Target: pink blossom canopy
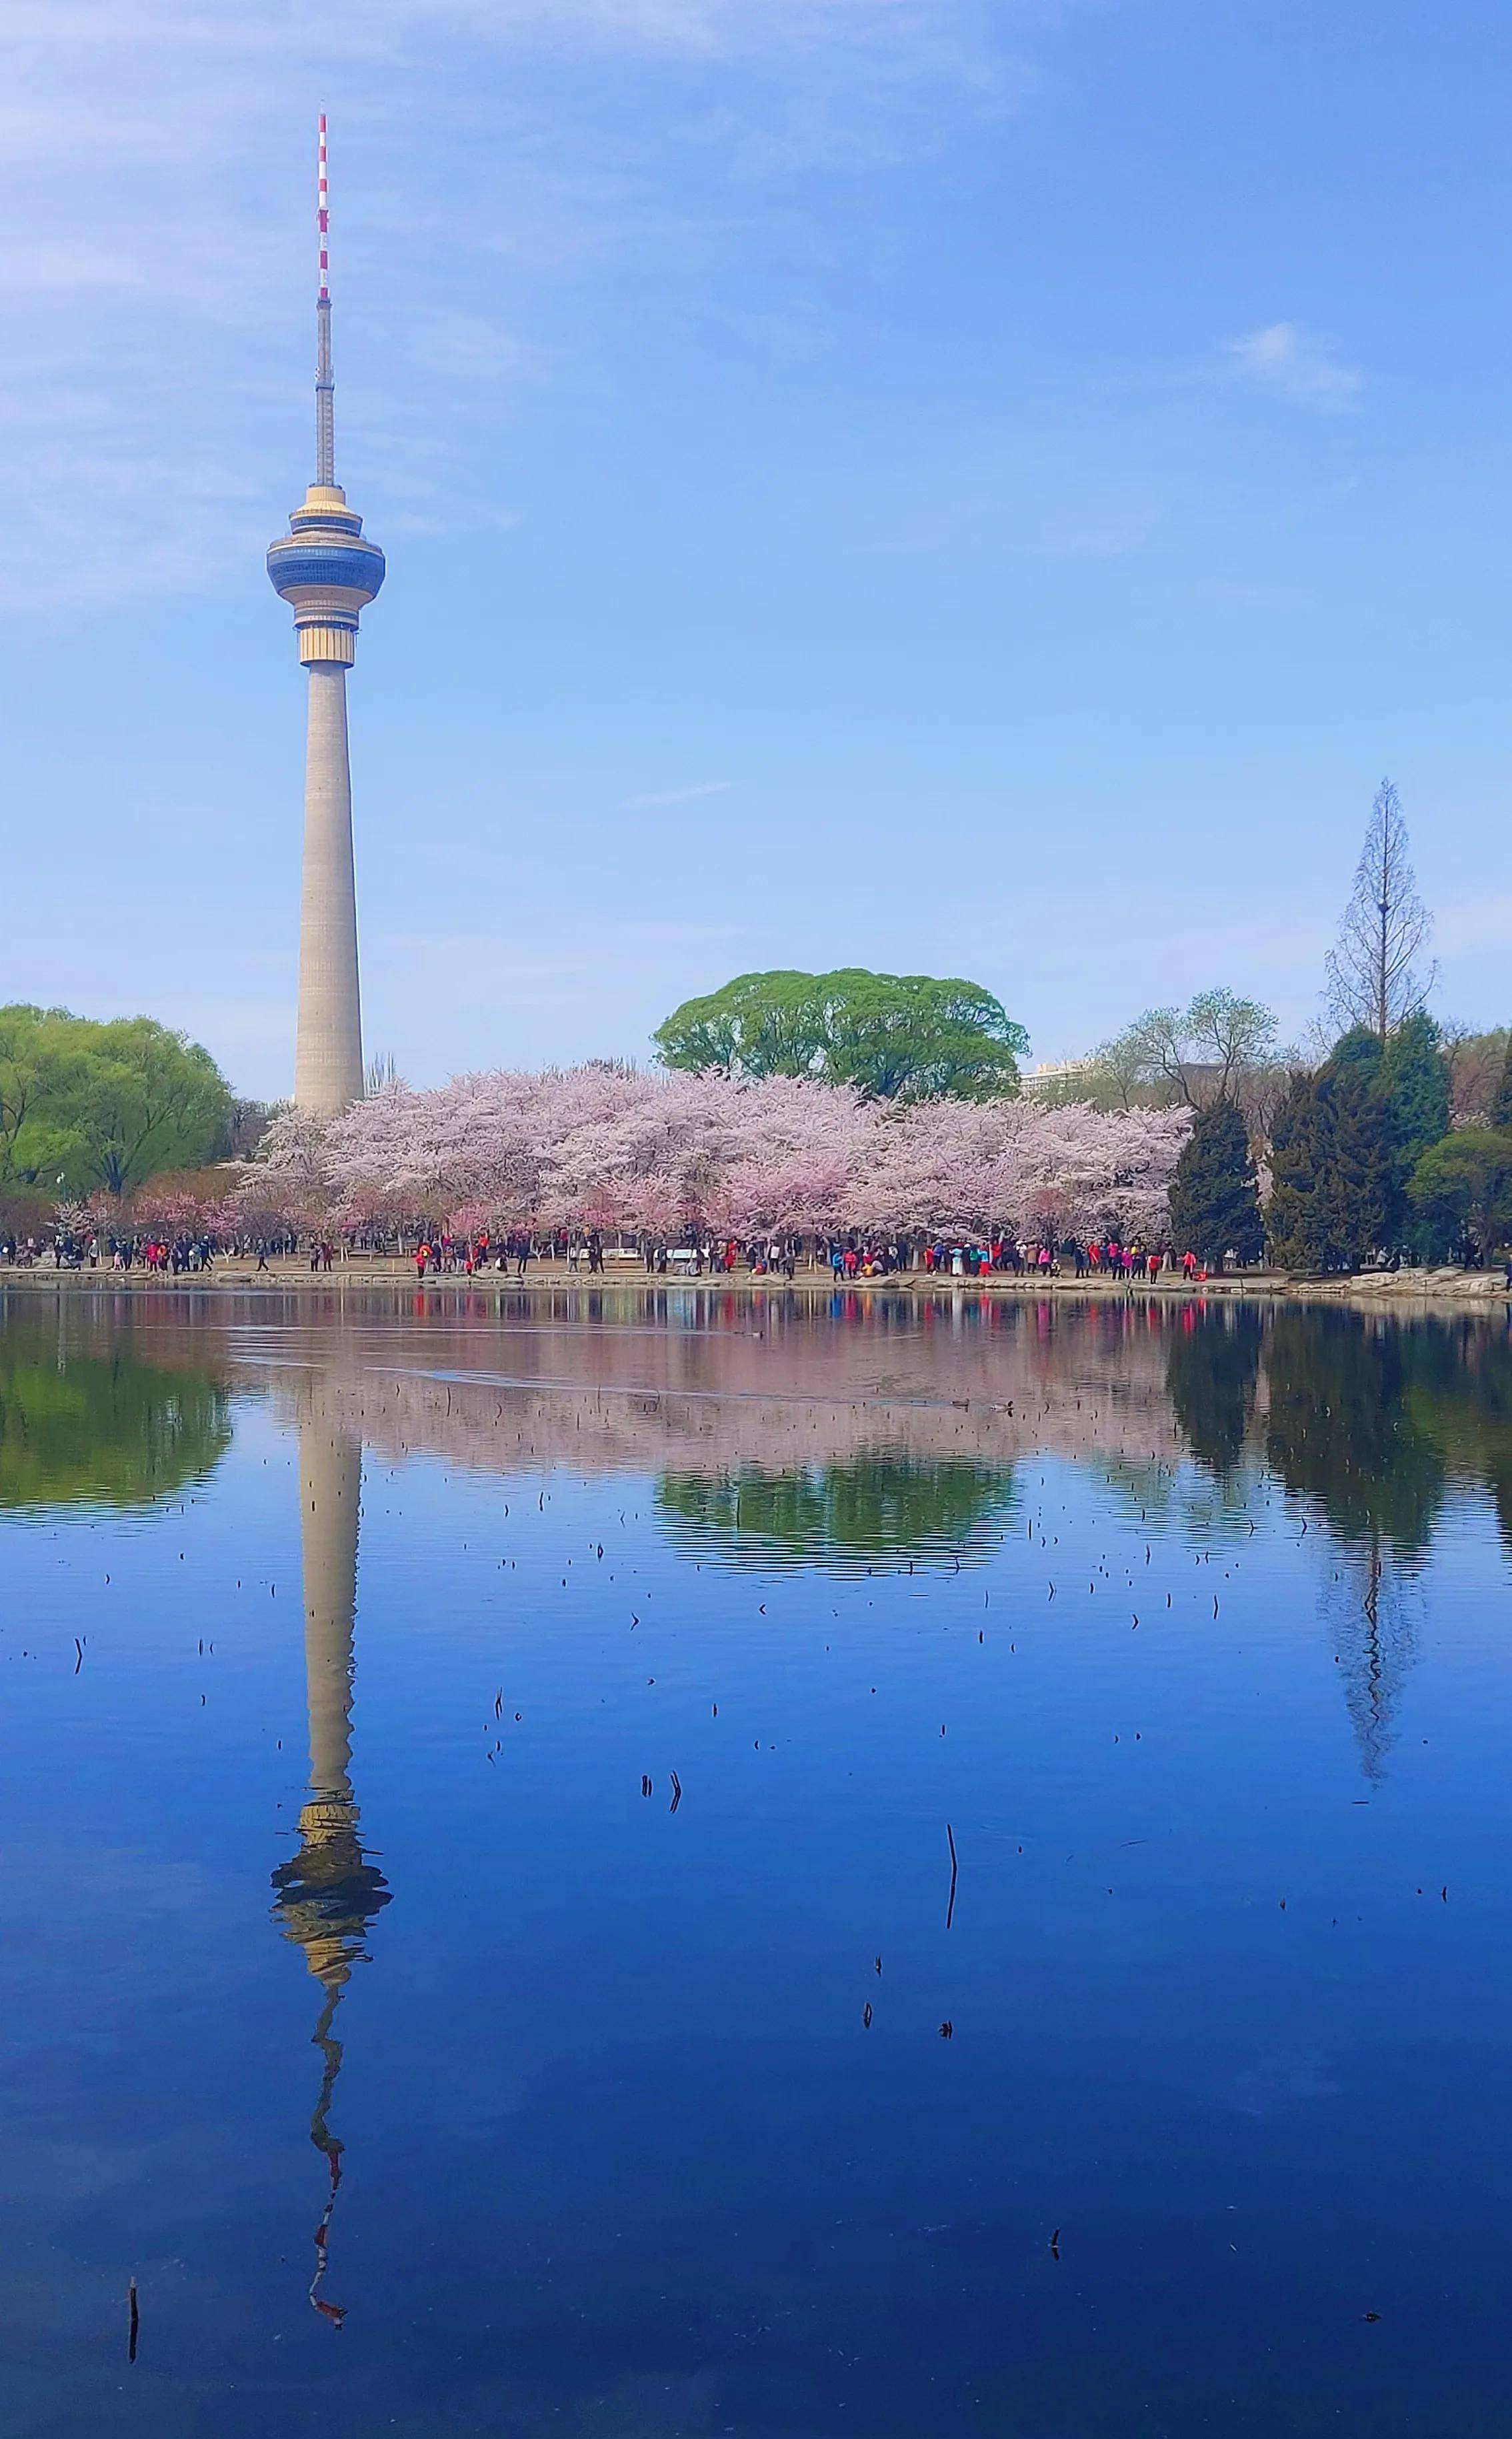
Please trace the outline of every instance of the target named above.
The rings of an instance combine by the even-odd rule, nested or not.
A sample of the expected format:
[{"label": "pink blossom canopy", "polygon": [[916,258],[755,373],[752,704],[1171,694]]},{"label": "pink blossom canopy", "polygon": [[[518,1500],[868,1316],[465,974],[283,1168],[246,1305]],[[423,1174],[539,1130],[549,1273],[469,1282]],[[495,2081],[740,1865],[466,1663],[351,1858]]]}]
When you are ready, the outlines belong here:
[{"label": "pink blossom canopy", "polygon": [[729,1233],[873,1231],[983,1232],[999,1227],[1033,1238],[1068,1234],[1159,1238],[1167,1227],[1166,1189],[1189,1122],[1184,1111],[1098,1112],[1084,1104],[1048,1110],[1033,1100],[922,1101],[904,1108],[864,1099],[850,1088],[786,1077],[746,1082],[715,1076],[645,1074],[604,1064],[573,1069],[466,1075],[430,1092],[392,1084],[323,1126],[296,1113],[276,1120],[240,1190],[244,1207],[280,1211],[299,1224],[347,1227],[449,1221],[464,1229],[588,1227],[670,1237],[690,1227]]}]

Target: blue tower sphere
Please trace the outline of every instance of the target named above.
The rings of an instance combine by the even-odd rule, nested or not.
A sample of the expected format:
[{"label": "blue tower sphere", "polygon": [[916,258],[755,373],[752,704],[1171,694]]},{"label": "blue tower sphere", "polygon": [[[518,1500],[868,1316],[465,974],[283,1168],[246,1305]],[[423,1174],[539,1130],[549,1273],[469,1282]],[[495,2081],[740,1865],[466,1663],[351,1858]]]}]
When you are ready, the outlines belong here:
[{"label": "blue tower sphere", "polygon": [[[362,534],[362,518],[347,507],[345,493],[336,485],[315,485],[290,517],[291,533],[273,542],[267,553],[268,575],[276,590],[293,608],[301,643],[301,657],[350,662],[361,611],[378,595],[386,574],[383,552]],[[331,649],[312,649],[315,636],[330,641]]]}]

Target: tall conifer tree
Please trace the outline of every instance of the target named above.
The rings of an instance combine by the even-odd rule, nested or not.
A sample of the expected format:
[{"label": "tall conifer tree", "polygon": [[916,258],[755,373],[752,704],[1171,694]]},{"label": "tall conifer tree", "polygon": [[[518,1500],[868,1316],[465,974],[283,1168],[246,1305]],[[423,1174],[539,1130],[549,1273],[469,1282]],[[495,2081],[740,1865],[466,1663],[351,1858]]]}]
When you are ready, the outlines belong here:
[{"label": "tall conifer tree", "polygon": [[1170,1192],[1172,1237],[1178,1251],[1195,1251],[1209,1268],[1220,1270],[1229,1251],[1244,1261],[1256,1259],[1264,1249],[1265,1230],[1244,1117],[1234,1102],[1221,1097],[1197,1112],[1191,1132],[1178,1159]]},{"label": "tall conifer tree", "polygon": [[1384,1104],[1384,1150],[1388,1169],[1386,1220],[1386,1240],[1394,1245],[1412,1243],[1414,1251],[1421,1251],[1421,1227],[1408,1197],[1408,1184],[1418,1158],[1450,1131],[1450,1082],[1448,1063],[1441,1049],[1438,1026],[1420,1009],[1406,1018],[1390,1041],[1379,1068],[1379,1085]]},{"label": "tall conifer tree", "polygon": [[1300,1273],[1353,1270],[1390,1240],[1392,1172],[1388,1148],[1387,1102],[1381,1088],[1382,1049],[1378,1038],[1361,1025],[1345,1035],[1315,1076],[1295,1078],[1277,1113],[1273,1130],[1272,1192],[1267,1221],[1272,1252],[1281,1267]]},{"label": "tall conifer tree", "polygon": [[1272,1190],[1267,1211],[1267,1229],[1272,1257],[1282,1269],[1298,1273],[1320,1273],[1328,1268],[1328,1234],[1323,1187],[1332,1158],[1332,1110],[1320,1089],[1321,1077],[1302,1073],[1292,1078],[1272,1121]]}]

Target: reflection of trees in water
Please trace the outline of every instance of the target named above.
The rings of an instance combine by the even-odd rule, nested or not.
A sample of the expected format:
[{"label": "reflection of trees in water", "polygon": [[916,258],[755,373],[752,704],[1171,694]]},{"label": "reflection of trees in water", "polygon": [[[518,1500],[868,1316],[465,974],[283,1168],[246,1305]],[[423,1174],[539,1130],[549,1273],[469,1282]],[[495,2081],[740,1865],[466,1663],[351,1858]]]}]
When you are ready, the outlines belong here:
[{"label": "reflection of trees in water", "polygon": [[1481,1317],[1465,1315],[1453,1322],[1414,1327],[1406,1339],[1408,1407],[1418,1429],[1443,1450],[1454,1478],[1483,1484],[1493,1501],[1504,1540],[1512,1545],[1512,1338],[1507,1322],[1488,1323]]},{"label": "reflection of trees in water", "polygon": [[657,1505],[684,1547],[737,1566],[888,1563],[980,1557],[1002,1539],[998,1522],[1013,1502],[1012,1470],[948,1460],[932,1463],[896,1453],[880,1452],[844,1462],[776,1471],[746,1464],[720,1476],[681,1470],[664,1475],[657,1489]]},{"label": "reflection of trees in water", "polygon": [[[1247,1529],[1248,1506],[1261,1475],[1253,1427],[1264,1316],[1256,1307],[1186,1305],[1162,1308],[1160,1350],[1163,1362],[1160,1443],[1142,1463],[1123,1454],[1102,1462],[1103,1478],[1122,1505],[1151,1529],[1179,1532],[1207,1540],[1231,1539]],[[1197,1470],[1183,1460],[1197,1458]]]},{"label": "reflection of trees in water", "polygon": [[1419,1571],[1433,1534],[1445,1489],[1446,1451],[1428,1430],[1411,1394],[1414,1370],[1432,1341],[1398,1324],[1342,1309],[1280,1313],[1272,1323],[1267,1347],[1267,1453],[1273,1470],[1288,1488],[1314,1503],[1330,1533],[1322,1602],[1343,1674],[1344,1697],[1368,1776],[1379,1776],[1391,1742],[1394,1709],[1416,1653]]},{"label": "reflection of trees in water", "polygon": [[1217,1476],[1180,1462],[1136,1465],[1122,1461],[1101,1464],[1090,1451],[1088,1457],[1130,1528],[1137,1525],[1151,1535],[1174,1535],[1206,1543],[1232,1542],[1248,1533],[1250,1499],[1262,1474],[1255,1464]]},{"label": "reflection of trees in water", "polygon": [[1329,1525],[1346,1546],[1369,1540],[1393,1557],[1419,1556],[1430,1542],[1444,1491],[1446,1463],[1443,1446],[1422,1428],[1408,1396],[1414,1361],[1410,1333],[1400,1326],[1344,1309],[1278,1313],[1272,1323],[1266,1349],[1268,1460],[1286,1487],[1315,1500]]},{"label": "reflection of trees in water", "polygon": [[56,1333],[10,1320],[0,1337],[0,1506],[18,1508],[85,1500],[121,1507],[147,1504],[213,1471],[231,1441],[227,1386],[210,1372],[146,1363],[118,1344],[105,1355],[60,1350]]},{"label": "reflection of trees in water", "polygon": [[1264,1326],[1261,1310],[1249,1305],[1201,1310],[1184,1307],[1174,1318],[1166,1362],[1166,1381],[1175,1419],[1194,1457],[1221,1478],[1236,1469],[1245,1449],[1254,1410]]},{"label": "reflection of trees in water", "polygon": [[1356,1734],[1365,1775],[1374,1780],[1383,1776],[1385,1758],[1394,1739],[1393,1718],[1405,1680],[1416,1658],[1421,1608],[1421,1581],[1416,1562],[1388,1550],[1378,1533],[1364,1540],[1341,1544],[1324,1556],[1336,1560],[1324,1583],[1320,1606],[1329,1629],[1342,1677],[1345,1705]]}]

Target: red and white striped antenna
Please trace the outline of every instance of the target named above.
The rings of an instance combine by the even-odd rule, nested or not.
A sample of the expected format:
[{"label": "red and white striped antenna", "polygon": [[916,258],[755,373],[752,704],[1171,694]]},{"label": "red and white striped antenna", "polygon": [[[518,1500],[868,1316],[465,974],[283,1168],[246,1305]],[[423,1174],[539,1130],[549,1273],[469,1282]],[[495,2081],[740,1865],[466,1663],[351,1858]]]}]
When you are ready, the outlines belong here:
[{"label": "red and white striped antenna", "polygon": [[324,299],[329,299],[329,194],[326,113],[321,112],[318,120],[318,159],[317,223],[319,244],[319,294]]},{"label": "red and white striped antenna", "polygon": [[316,427],[316,485],[329,488],[334,486],[333,393],[329,278],[329,199],[326,113],[320,112],[318,121],[318,164],[317,214],[319,281],[317,303]]}]

